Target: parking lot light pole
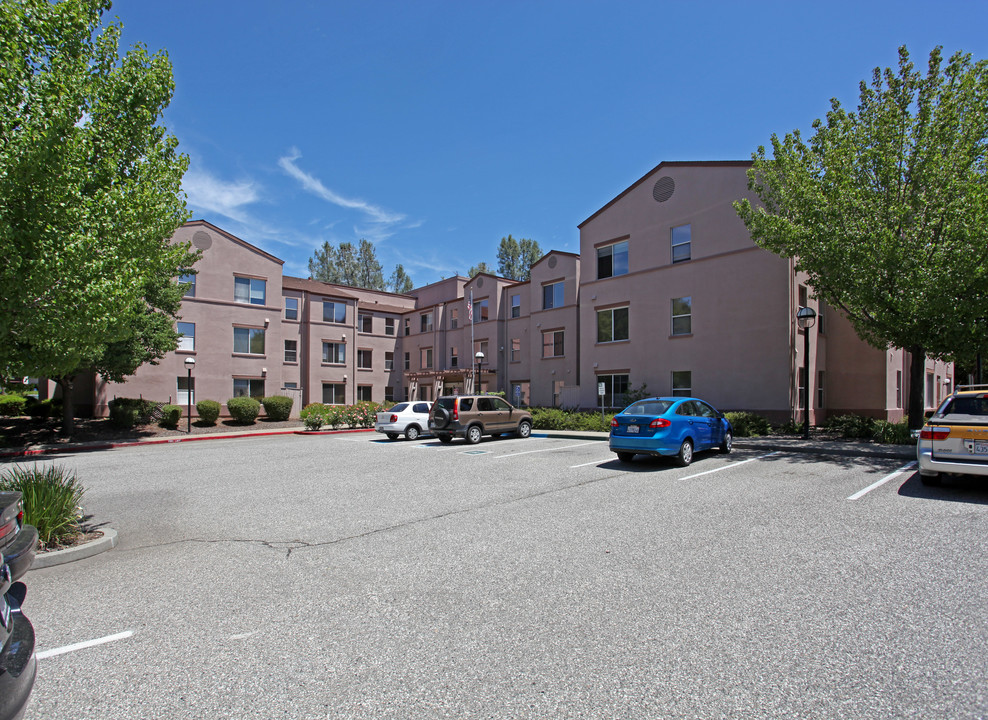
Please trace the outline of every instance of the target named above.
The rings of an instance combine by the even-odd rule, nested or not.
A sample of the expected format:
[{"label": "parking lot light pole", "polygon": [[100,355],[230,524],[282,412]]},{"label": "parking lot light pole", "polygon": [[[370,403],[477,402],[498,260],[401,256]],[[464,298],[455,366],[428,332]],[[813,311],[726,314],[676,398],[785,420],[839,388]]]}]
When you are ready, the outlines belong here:
[{"label": "parking lot light pole", "polygon": [[482,351],[478,351],[475,356],[476,362],[476,379],[474,392],[478,395],[481,391],[481,383],[480,374],[485,356]]},{"label": "parking lot light pole", "polygon": [[195,358],[191,357],[187,357],[184,362],[187,369],[188,376],[187,377],[187,433],[191,435],[191,418],[192,384],[192,370],[195,365]]},{"label": "parking lot light pole", "polygon": [[805,396],[804,400],[803,439],[809,439],[809,412],[812,399],[810,391],[809,348],[809,331],[815,323],[816,313],[811,307],[802,307],[797,311],[796,320],[799,328],[803,330],[804,336],[804,344],[803,383]]}]

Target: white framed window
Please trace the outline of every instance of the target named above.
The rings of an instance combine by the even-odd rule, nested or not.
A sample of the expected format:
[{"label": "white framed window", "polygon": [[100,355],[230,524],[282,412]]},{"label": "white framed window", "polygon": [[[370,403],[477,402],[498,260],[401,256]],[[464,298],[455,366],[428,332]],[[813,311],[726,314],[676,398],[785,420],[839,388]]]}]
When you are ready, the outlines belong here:
[{"label": "white framed window", "polygon": [[235,302],[259,305],[265,305],[266,289],[266,281],[262,279],[235,276]]},{"label": "white framed window", "polygon": [[239,327],[234,327],[234,353],[245,354],[263,355],[265,352],[265,328]]},{"label": "white framed window", "polygon": [[298,340],[285,340],[285,362],[292,363],[297,362],[297,352]]},{"label": "white framed window", "polygon": [[322,383],[322,402],[325,404],[332,404],[334,405],[345,404],[345,393],[346,387],[344,383]]},{"label": "white framed window", "polygon": [[680,397],[688,397],[692,395],[692,386],[691,371],[672,371],[671,376],[672,395]]},{"label": "white framed window", "polygon": [[510,315],[511,318],[520,318],[520,310],[521,298],[520,294],[515,294],[510,297],[511,308]]},{"label": "white framed window", "polygon": [[512,338],[510,342],[510,362],[519,362],[521,359],[521,342],[520,338]]},{"label": "white framed window", "polygon": [[345,364],[346,360],[346,346],[344,343],[322,342],[322,362],[329,364]]},{"label": "white framed window", "polygon": [[691,259],[691,224],[687,224],[671,228],[671,257],[673,263],[683,262]]},{"label": "white framed window", "polygon": [[487,321],[489,318],[489,300],[486,298],[478,301],[475,304],[474,312],[476,313],[476,317],[478,321]]},{"label": "white framed window", "polygon": [[373,354],[371,349],[357,349],[357,365],[358,369],[372,369],[372,358]]},{"label": "white framed window", "polygon": [[433,366],[433,348],[420,348],[420,369],[431,369]]},{"label": "white framed window", "polygon": [[624,240],[597,248],[597,279],[604,279],[629,273],[628,241]]},{"label": "white framed window", "polygon": [[185,322],[178,321],[176,327],[179,337],[179,343],[177,349],[181,351],[195,351],[195,323]]},{"label": "white framed window", "polygon": [[676,298],[672,299],[672,316],[671,323],[672,335],[688,335],[692,333],[691,320],[691,297]]},{"label": "white framed window", "polygon": [[561,307],[564,303],[564,282],[560,281],[543,285],[543,309],[549,309]]},{"label": "white framed window", "polygon": [[299,303],[298,298],[292,297],[285,297],[285,320],[298,320],[298,311]]},{"label": "white framed window", "polygon": [[176,404],[186,409],[190,404],[195,404],[195,377],[188,378],[188,374],[184,376],[177,376]]},{"label": "white framed window", "polygon": [[562,357],[564,354],[564,330],[551,330],[543,332],[543,358]]},{"label": "white framed window", "polygon": [[265,382],[263,378],[233,378],[233,397],[244,397],[263,398],[265,395],[264,390]]},{"label": "white framed window", "polygon": [[450,309],[450,328],[455,330],[458,326],[458,318],[459,312],[458,308],[455,307]]},{"label": "white framed window", "polygon": [[184,297],[196,297],[196,274],[190,273],[179,276],[179,283],[188,285],[184,293]]},{"label": "white framed window", "polygon": [[392,371],[394,364],[394,353],[386,351],[385,356],[384,363],[386,371]]},{"label": "white framed window", "polygon": [[395,336],[395,318],[390,318],[385,318],[385,334],[391,336]]},{"label": "white framed window", "polygon": [[420,314],[420,332],[424,333],[433,331],[433,316],[432,312]]},{"label": "white framed window", "polygon": [[346,307],[345,303],[323,300],[323,322],[339,323],[341,324],[346,322]]},{"label": "white framed window", "polygon": [[611,308],[597,311],[597,343],[603,343],[629,340],[629,306]]},{"label": "white framed window", "polygon": [[358,325],[360,333],[372,333],[373,319],[371,315],[367,314],[358,314]]}]

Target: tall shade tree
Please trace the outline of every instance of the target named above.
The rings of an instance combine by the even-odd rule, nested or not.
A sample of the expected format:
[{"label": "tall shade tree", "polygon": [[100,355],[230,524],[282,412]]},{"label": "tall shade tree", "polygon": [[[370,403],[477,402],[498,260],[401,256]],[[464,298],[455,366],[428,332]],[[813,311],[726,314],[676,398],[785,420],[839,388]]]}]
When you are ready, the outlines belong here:
[{"label": "tall shade tree", "polygon": [[335,247],[326,241],[315,252],[308,262],[310,278],[322,282],[376,290],[386,290],[382,267],[377,259],[374,245],[365,239],[361,239],[357,248],[350,242],[344,242]]},{"label": "tall shade tree", "polygon": [[413,289],[413,283],[410,277],[406,272],[402,264],[398,264],[389,279],[387,288],[390,292],[402,294],[410,293]]},{"label": "tall shade tree", "polygon": [[531,271],[531,266],[541,258],[542,253],[538,242],[530,239],[524,239],[516,240],[510,235],[501,239],[498,252],[498,273],[503,277],[518,280],[526,281],[530,279]]},{"label": "tall shade tree", "polygon": [[480,262],[479,264],[471,267],[468,272],[468,277],[472,278],[479,274],[484,273],[489,273],[490,271],[486,263],[487,262]]},{"label": "tall shade tree", "polygon": [[773,134],[771,159],[762,146],[754,155],[748,185],[763,203],[757,207],[745,199],[734,205],[758,245],[784,257],[795,258],[797,269],[806,273],[816,295],[842,311],[860,336],[876,348],[900,347],[911,353],[908,413],[910,428],[922,425],[925,357],[952,359],[970,357],[984,346],[988,325],[988,64],[958,52],[943,66],[940,47],[931,52],[926,73],[915,70],[905,47],[899,49],[898,69],[875,69],[871,83],[861,82],[858,112],[846,112],[835,98],[825,120],[813,122],[814,133],[808,145],[797,130],[781,139]]},{"label": "tall shade tree", "polygon": [[63,431],[72,432],[72,382],[79,373],[96,369],[117,380],[178,346],[173,320],[182,294],[175,278],[190,272],[196,257],[187,247],[167,241],[188,216],[180,185],[188,160],[176,152],[177,142],[158,122],[173,93],[172,67],[164,53],[149,55],[144,45],[135,46],[121,57],[118,51],[121,28],[116,23],[102,27],[102,14],[110,8],[109,0],[1,0],[0,15],[0,257],[0,375],[36,374],[54,379],[63,390]]}]

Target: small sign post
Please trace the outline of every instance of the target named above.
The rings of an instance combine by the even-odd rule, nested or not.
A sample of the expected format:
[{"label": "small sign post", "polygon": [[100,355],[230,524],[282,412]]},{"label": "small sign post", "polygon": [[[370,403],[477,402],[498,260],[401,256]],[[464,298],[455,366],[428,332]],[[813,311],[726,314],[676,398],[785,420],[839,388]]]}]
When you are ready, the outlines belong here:
[{"label": "small sign post", "polygon": [[605,382],[598,382],[598,394],[600,399],[600,403],[602,422],[604,422],[604,406],[605,386]]}]

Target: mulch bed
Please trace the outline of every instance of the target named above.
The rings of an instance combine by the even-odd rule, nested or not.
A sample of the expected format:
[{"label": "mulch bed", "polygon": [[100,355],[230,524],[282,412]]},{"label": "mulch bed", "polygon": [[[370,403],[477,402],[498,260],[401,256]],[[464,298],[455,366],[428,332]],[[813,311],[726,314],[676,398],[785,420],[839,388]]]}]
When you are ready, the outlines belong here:
[{"label": "mulch bed", "polygon": [[[88,418],[76,418],[73,432],[67,436],[61,432],[61,419],[39,419],[26,417],[8,418],[0,418],[0,448],[16,449],[84,442],[123,442],[150,439],[180,438],[189,436],[186,422],[180,422],[177,429],[164,428],[157,425],[146,425],[128,429],[115,428],[107,418],[92,419]],[[235,432],[291,429],[304,430],[304,424],[298,419],[280,422],[259,418],[255,423],[246,425],[229,419],[218,421],[215,425],[193,422],[191,426],[191,436]]]}]

